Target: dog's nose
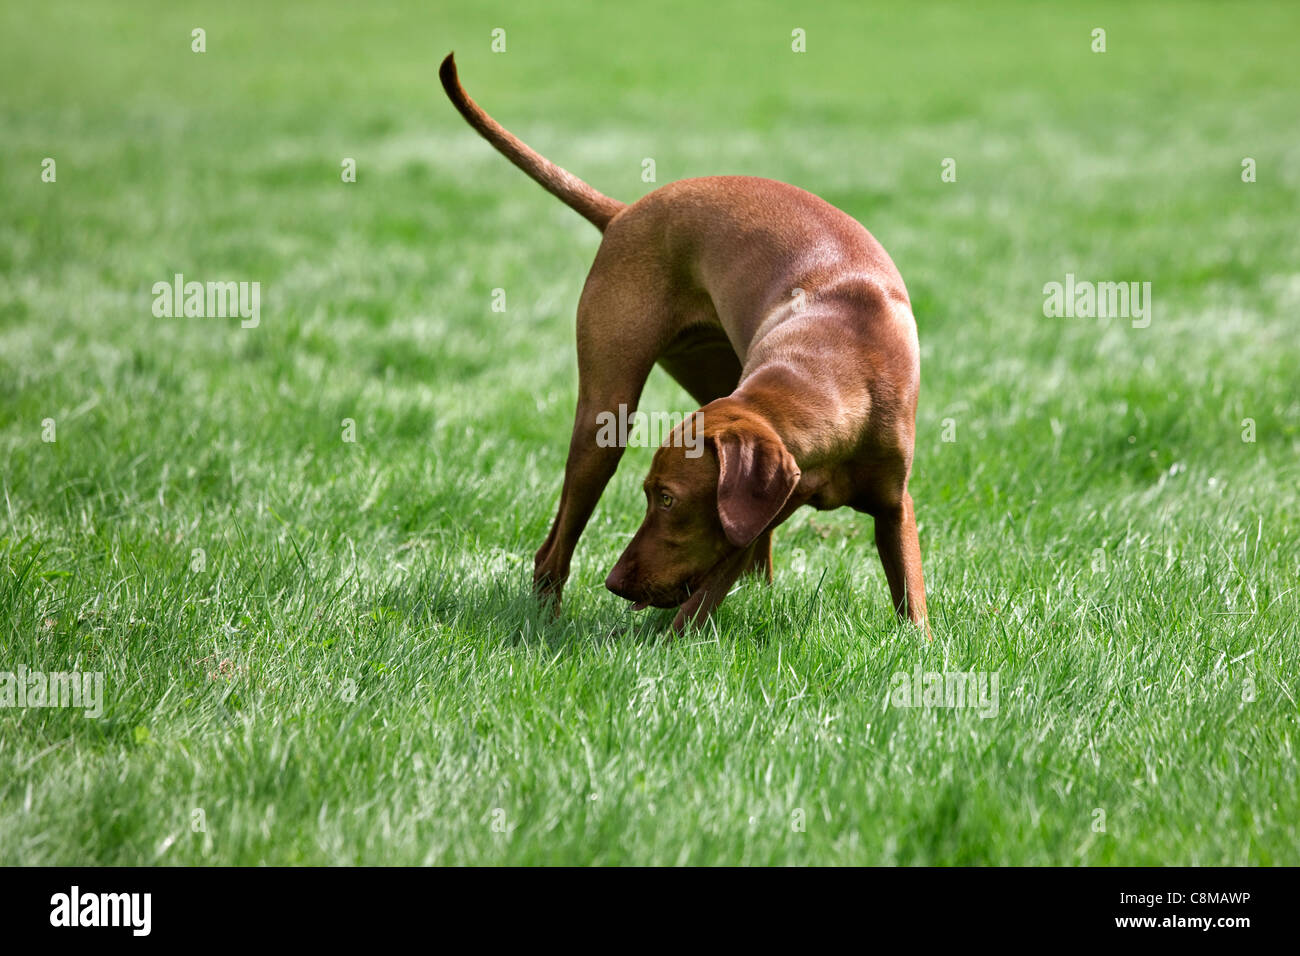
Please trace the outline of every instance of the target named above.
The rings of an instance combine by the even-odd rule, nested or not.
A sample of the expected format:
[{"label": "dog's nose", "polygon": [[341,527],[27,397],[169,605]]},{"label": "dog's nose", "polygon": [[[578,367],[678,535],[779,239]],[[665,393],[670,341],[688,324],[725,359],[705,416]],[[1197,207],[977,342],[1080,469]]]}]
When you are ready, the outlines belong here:
[{"label": "dog's nose", "polygon": [[628,600],[635,600],[635,596],[630,592],[631,582],[631,576],[627,569],[620,564],[612,569],[605,582],[606,588],[618,596]]}]

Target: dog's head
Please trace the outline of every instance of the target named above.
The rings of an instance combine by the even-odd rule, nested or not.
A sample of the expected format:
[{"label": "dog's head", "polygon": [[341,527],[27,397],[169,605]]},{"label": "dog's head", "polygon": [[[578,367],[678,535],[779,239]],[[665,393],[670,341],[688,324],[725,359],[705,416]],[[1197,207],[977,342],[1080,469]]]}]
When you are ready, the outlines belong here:
[{"label": "dog's head", "polygon": [[644,485],[647,507],[643,523],[609,575],[605,585],[614,593],[634,602],[636,606],[676,607],[729,570],[736,560],[779,515],[799,482],[800,472],[794,458],[771,426],[756,414],[723,400],[710,404],[681,425],[683,429],[696,428],[703,436],[703,442],[685,442],[677,429],[657,451]]}]

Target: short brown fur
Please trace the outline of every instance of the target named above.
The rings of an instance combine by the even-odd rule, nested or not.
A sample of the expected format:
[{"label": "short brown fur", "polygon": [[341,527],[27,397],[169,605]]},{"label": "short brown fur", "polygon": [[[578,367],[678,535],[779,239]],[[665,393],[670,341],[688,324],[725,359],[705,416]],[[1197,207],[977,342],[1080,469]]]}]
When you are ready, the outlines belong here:
[{"label": "short brown fur", "polygon": [[847,506],[874,516],[877,546],[897,614],[928,629],[921,557],[909,484],[920,373],[916,328],[904,283],[886,252],[856,220],[810,193],[776,181],[734,176],[691,179],[668,184],[626,207],[539,156],[484,113],[463,91],[450,54],[439,71],[446,92],[471,125],[527,174],[605,233],[579,302],[577,328],[579,395],[559,509],[550,534],[536,555],[534,583],[539,593],[558,604],[576,544],[624,449],[597,443],[598,413],[635,407],[653,365],[663,366],[703,406],[695,413],[705,453],[693,458],[678,434],[657,450],[645,486],[648,505],[643,523],[605,582],[610,590],[642,606],[678,607],[674,630],[702,621],[720,604],[740,574],[750,570],[770,580],[772,530],[805,503],[821,510]]}]

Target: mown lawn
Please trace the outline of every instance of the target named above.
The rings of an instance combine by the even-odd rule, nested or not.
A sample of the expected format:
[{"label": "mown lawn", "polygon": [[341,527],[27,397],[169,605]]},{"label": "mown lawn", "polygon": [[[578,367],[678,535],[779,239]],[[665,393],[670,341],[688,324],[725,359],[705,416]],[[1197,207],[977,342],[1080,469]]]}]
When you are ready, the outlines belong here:
[{"label": "mown lawn", "polygon": [[[478,4],[54,3],[0,10],[0,670],[102,672],[105,711],[0,707],[0,863],[476,863],[1297,864],[1300,523],[1298,8],[1290,3],[1113,3],[1078,12],[1032,3],[912,5]],[[632,616],[601,582],[639,521],[648,449],[630,449],[584,538],[558,621],[534,608],[530,568],[557,501],[576,387],[572,316],[599,235],[507,164],[461,122],[436,85],[437,61],[454,48],[469,92],[516,134],[609,194],[629,200],[649,191],[642,160],[654,159],[658,183],[717,172],[770,176],[813,190],[860,219],[889,249],[910,287],[924,352],[914,480],[936,641],[894,624],[868,517],[802,512],[778,532],[776,586],[740,588],[703,633],[665,641],[666,613]],[[175,275],[261,283],[261,320],[154,317],[151,286]],[[1043,286],[1066,278],[1152,283],[1152,320],[1045,317]],[[887,706],[895,673],[996,672],[998,712]],[[686,394],[657,372],[641,407],[686,411]]]}]

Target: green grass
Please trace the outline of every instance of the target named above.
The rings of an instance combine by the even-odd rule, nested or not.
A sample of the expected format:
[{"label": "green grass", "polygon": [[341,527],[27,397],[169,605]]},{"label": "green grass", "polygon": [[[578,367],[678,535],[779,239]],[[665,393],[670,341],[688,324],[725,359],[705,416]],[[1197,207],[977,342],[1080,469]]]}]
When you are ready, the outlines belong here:
[{"label": "green grass", "polygon": [[[1291,4],[1114,3],[1075,13],[1048,4],[956,3],[917,10],[848,3],[796,13],[759,5],[421,4],[50,4],[0,11],[0,669],[103,671],[106,713],[0,708],[0,863],[497,863],[1300,864],[1297,726],[1300,548],[1299,142],[1295,135],[1300,9]],[[936,641],[893,624],[868,517],[802,512],[778,532],[776,586],[741,588],[704,632],[670,643],[663,614],[632,617],[600,583],[639,521],[647,449],[630,450],[581,543],[559,621],[534,608],[528,578],[557,500],[576,388],[572,315],[598,235],[477,140],[441,96],[435,66],[454,47],[468,90],[516,134],[614,197],[643,195],[642,159],[655,158],[659,183],[706,173],[762,174],[813,190],[863,221],[892,253],[912,293],[924,355],[914,480]],[[262,321],[153,318],[150,286],[173,275],[261,282]],[[1152,282],[1153,323],[1043,317],[1043,284],[1078,278]],[[891,674],[914,669],[998,672],[999,713],[886,707]],[[686,395],[656,372],[642,408],[686,410]],[[507,54],[489,53],[491,28],[507,29]],[[340,182],[342,157],[358,160],[358,183]],[[790,52],[792,28],[807,29],[808,53]],[[207,29],[207,53],[189,52],[194,26]],[[1108,29],[1106,54],[1089,50],[1095,26]],[[1258,182],[1241,182],[1242,157],[1258,161]],[[45,156],[57,159],[57,183],[39,181]],[[943,158],[957,159],[957,182],[940,181]]]}]

